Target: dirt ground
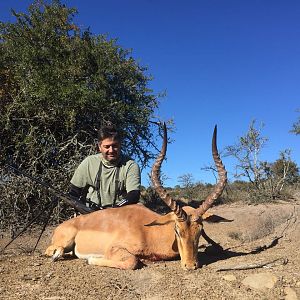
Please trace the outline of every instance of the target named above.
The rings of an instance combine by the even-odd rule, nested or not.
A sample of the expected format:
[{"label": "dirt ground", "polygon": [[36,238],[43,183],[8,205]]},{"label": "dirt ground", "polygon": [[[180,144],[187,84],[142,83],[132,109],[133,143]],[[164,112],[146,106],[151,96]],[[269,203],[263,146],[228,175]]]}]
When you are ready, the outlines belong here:
[{"label": "dirt ground", "polygon": [[[129,271],[91,266],[83,260],[75,259],[64,259],[53,263],[50,258],[43,257],[43,253],[50,239],[53,228],[47,228],[41,240],[35,253],[31,256],[30,251],[35,244],[40,231],[27,232],[11,244],[0,257],[0,299],[47,299],[51,300],[68,299],[148,299],[251,299],[285,299],[289,300],[300,299],[300,202],[284,202],[276,204],[249,206],[239,204],[223,205],[210,210],[233,221],[229,223],[205,224],[206,233],[225,248],[224,253],[214,253],[201,237],[199,247],[199,258],[201,267],[194,271],[185,271],[181,269],[179,261],[155,262],[145,262],[146,266],[138,270]],[[244,281],[247,277],[257,274],[264,276],[272,275],[273,285],[266,283],[266,287],[256,287],[248,284]],[[6,233],[2,233],[0,240],[0,249],[10,240]],[[259,282],[263,284],[263,279],[253,279]]]}]

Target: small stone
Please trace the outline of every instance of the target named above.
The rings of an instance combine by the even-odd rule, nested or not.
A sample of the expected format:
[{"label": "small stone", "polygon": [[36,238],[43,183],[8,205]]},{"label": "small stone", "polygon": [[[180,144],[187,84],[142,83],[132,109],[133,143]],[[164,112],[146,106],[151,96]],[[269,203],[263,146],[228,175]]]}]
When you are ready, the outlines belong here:
[{"label": "small stone", "polygon": [[259,274],[254,274],[249,276],[245,278],[242,282],[245,286],[248,286],[255,289],[260,289],[267,288],[272,289],[275,285],[278,280],[278,278],[274,275],[270,273],[257,273]]},{"label": "small stone", "polygon": [[231,274],[227,274],[229,275],[224,275],[222,278],[227,281],[236,281],[237,278],[233,275]]},{"label": "small stone", "polygon": [[47,278],[51,278],[53,276],[54,272],[50,272],[44,276]]},{"label": "small stone", "polygon": [[34,277],[33,276],[32,281],[37,281],[41,278],[39,277]]},{"label": "small stone", "polygon": [[20,278],[23,280],[32,280],[33,277],[31,275],[27,274],[23,274]]},{"label": "small stone", "polygon": [[290,287],[285,287],[284,291],[286,296],[285,297],[284,299],[287,300],[295,300],[299,299],[297,297],[296,291]]}]

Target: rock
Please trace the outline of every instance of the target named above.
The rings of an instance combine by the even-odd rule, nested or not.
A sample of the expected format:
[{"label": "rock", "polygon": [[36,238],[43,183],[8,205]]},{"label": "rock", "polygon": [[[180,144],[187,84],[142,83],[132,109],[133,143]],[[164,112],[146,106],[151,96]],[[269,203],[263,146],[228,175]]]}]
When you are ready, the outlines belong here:
[{"label": "rock", "polygon": [[298,298],[295,290],[289,287],[285,287],[284,291],[286,296],[285,297],[284,299],[287,300],[297,300]]},{"label": "rock", "polygon": [[53,296],[49,297],[43,298],[43,300],[63,300],[66,298],[64,297],[56,296]]},{"label": "rock", "polygon": [[236,281],[237,278],[233,275],[231,274],[227,274],[229,275],[224,275],[222,278],[227,281]]},{"label": "rock", "polygon": [[274,275],[270,273],[259,273],[257,274],[253,274],[245,278],[242,282],[245,286],[248,286],[252,288],[259,289],[267,288],[272,289],[275,285],[278,280],[278,278]]},{"label": "rock", "polygon": [[50,272],[45,275],[45,278],[49,278],[53,277],[54,273],[55,272],[50,271],[52,272]]}]

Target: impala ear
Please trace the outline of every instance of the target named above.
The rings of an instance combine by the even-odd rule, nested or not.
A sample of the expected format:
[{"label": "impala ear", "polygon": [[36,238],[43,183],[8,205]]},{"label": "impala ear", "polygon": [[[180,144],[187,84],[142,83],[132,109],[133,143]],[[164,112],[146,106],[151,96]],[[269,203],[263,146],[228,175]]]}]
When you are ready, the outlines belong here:
[{"label": "impala ear", "polygon": [[202,220],[208,222],[212,223],[227,222],[231,222],[234,220],[230,220],[214,214],[207,212],[202,215]]},{"label": "impala ear", "polygon": [[154,226],[158,225],[158,226],[167,224],[171,222],[174,222],[176,218],[176,215],[172,212],[170,213],[169,213],[165,215],[163,215],[159,217],[155,220],[148,224],[143,225],[145,226]]}]

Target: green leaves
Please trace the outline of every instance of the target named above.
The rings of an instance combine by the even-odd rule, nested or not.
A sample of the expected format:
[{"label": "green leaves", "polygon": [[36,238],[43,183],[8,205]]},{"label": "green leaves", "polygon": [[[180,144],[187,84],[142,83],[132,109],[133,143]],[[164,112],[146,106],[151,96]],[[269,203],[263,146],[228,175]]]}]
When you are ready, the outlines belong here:
[{"label": "green leaves", "polygon": [[139,160],[142,167],[153,157],[153,137],[149,121],[158,105],[158,98],[148,86],[151,79],[146,73],[147,69],[141,66],[130,56],[131,52],[118,46],[116,40],[110,40],[104,35],[94,36],[87,30],[82,30],[72,21],[77,11],[73,8],[69,8],[57,1],[53,1],[49,4],[43,1],[34,1],[28,10],[28,14],[13,12],[15,23],[0,23],[0,126],[1,144],[0,161],[1,165],[9,161],[26,169],[33,175],[38,175],[59,182],[64,182],[66,187],[76,165],[87,155],[95,152],[97,130],[103,123],[110,121],[124,130],[124,151]]},{"label": "green leaves", "polygon": [[[150,78],[143,73],[147,70],[141,66],[130,56],[130,51],[123,49],[116,44],[116,40],[108,40],[104,35],[94,36],[87,30],[82,32],[72,21],[77,9],[68,8],[57,1],[47,4],[42,1],[36,1],[29,8],[29,15],[13,12],[16,19],[16,23],[1,24],[1,52],[4,54],[1,59],[1,67],[2,81],[5,85],[0,100],[4,108],[4,116],[1,120],[10,136],[10,128],[26,127],[28,133],[34,125],[37,129],[34,136],[37,141],[39,136],[47,132],[54,137],[58,144],[77,135],[80,139],[79,143],[93,144],[96,129],[105,121],[110,121],[131,132],[126,135],[126,144],[131,145],[133,135],[135,144],[128,147],[130,154],[138,156],[145,153],[140,157],[142,164],[146,164],[152,155],[143,145],[144,141],[151,144],[152,135],[148,125],[149,120],[158,104],[157,98],[147,86]],[[23,142],[28,145],[28,140],[24,130]],[[28,158],[24,159],[28,163]]]},{"label": "green leaves", "polygon": [[[297,135],[299,135],[300,133],[300,116],[298,116],[298,120],[297,121],[293,123],[291,132]],[[298,109],[297,112],[300,112],[300,109]]]}]

